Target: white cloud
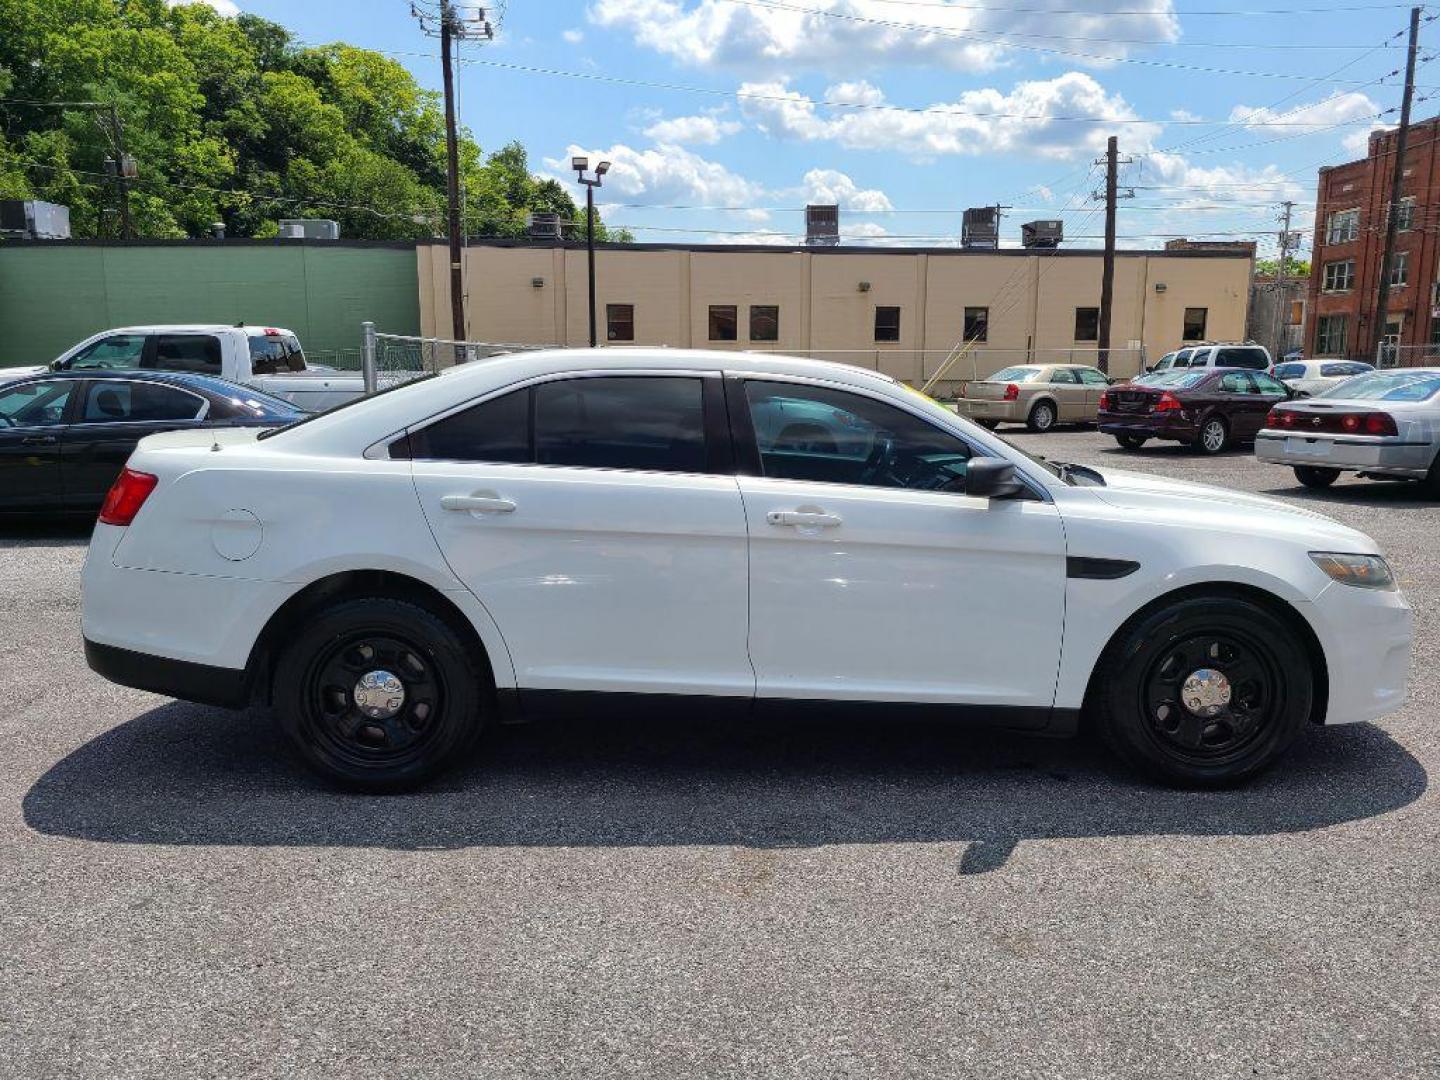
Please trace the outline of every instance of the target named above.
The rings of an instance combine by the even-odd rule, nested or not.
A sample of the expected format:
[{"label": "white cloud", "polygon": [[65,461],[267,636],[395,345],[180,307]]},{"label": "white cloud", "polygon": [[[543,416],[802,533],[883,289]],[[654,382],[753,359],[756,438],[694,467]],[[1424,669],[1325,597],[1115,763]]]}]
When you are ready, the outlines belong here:
[{"label": "white cloud", "polygon": [[861,189],[847,174],[831,169],[812,169],[802,177],[801,194],[807,203],[825,204],[834,203],[845,209],[860,211],[881,211],[893,209],[893,204],[883,191],[876,189]]},{"label": "white cloud", "polygon": [[[882,90],[865,81],[842,83],[826,89],[823,100],[869,106],[865,109],[821,104],[783,82],[745,83],[741,89],[741,111],[763,131],[777,138],[834,141],[847,148],[896,152],[920,161],[944,155],[1027,154],[1043,158],[1066,159],[1102,150],[1107,136],[1120,127],[1113,121],[1134,121],[1136,114],[1119,94],[1109,94],[1090,74],[1071,71],[1052,79],[1018,83],[1008,94],[992,87],[966,91],[951,103],[934,104],[919,112],[877,109],[885,100]],[[1125,141],[1132,145],[1147,145],[1160,130],[1159,124],[1124,122]],[[1102,118],[1081,123],[1062,118],[1076,116]]]},{"label": "white cloud", "polygon": [[807,69],[843,71],[885,66],[932,66],[970,72],[994,68],[1020,45],[1097,57],[1100,64],[1127,54],[1133,42],[1169,42],[1178,40],[1181,30],[1170,0],[1142,0],[1124,5],[1129,15],[1108,13],[1102,0],[1031,0],[1022,11],[1007,11],[1002,5],[982,10],[968,0],[934,3],[911,10],[886,0],[811,0],[773,7],[716,0],[595,0],[588,15],[595,24],[629,31],[636,42],[691,65],[784,73]]},{"label": "white cloud", "polygon": [[563,30],[561,35],[564,41],[570,44],[580,44],[584,39],[584,33],[581,29],[575,28]]},{"label": "white cloud", "polygon": [[240,9],[233,0],[167,0],[168,7],[175,7],[190,4],[201,4],[211,7],[221,16],[234,17],[240,13]]},{"label": "white cloud", "polygon": [[616,144],[607,149],[587,149],[571,144],[564,157],[546,158],[544,164],[562,177],[568,169],[570,156],[587,155],[592,164],[603,159],[611,162],[611,170],[605,178],[603,190],[607,196],[624,196],[626,201],[648,203],[689,203],[711,205],[743,205],[756,203],[764,197],[764,187],[731,171],[723,165],[706,159],[678,145],[662,144],[646,149],[637,149],[624,144]]},{"label": "white cloud", "polygon": [[741,130],[742,126],[738,121],[721,119],[713,114],[676,117],[660,120],[645,129],[645,134],[658,143],[673,144],[697,144],[708,145],[717,143],[723,138]]}]

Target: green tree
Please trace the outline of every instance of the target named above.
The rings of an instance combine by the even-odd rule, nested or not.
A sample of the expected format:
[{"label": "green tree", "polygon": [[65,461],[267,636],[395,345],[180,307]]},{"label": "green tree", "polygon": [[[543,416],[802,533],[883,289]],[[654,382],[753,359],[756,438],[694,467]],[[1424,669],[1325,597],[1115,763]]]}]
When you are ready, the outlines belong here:
[{"label": "green tree", "polygon": [[[335,217],[347,237],[387,239],[426,238],[443,229],[446,185],[443,111],[437,95],[418,86],[403,66],[379,54],[341,44],[301,48],[283,27],[249,14],[227,19],[202,3],[171,7],[163,0],[0,0],[0,97],[13,103],[0,106],[0,196],[45,198],[68,204],[76,236],[117,236],[118,189],[105,168],[118,149],[105,109],[19,106],[19,100],[52,103],[79,101],[113,104],[123,121],[126,149],[137,161],[140,176],[128,186],[133,228],[144,237],[200,236],[218,220],[235,236],[275,235],[280,217]],[[465,195],[464,222],[473,235],[522,236],[530,211],[553,211],[574,222],[581,214],[563,186],[530,174],[524,148],[514,142],[486,158],[467,132],[460,146]],[[624,240],[629,234],[603,230],[601,235]]]},{"label": "green tree", "polygon": [[[1287,258],[1287,277],[1307,277],[1310,273],[1310,263],[1307,259]],[[1278,259],[1256,259],[1254,273],[1259,276],[1275,276],[1278,270]]]}]

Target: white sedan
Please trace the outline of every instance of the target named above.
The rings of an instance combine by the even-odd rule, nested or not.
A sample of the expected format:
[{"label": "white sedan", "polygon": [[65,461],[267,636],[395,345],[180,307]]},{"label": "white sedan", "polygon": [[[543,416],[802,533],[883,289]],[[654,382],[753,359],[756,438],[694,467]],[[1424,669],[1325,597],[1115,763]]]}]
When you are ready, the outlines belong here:
[{"label": "white sedan", "polygon": [[1288,361],[1275,365],[1272,374],[1300,397],[1313,396],[1324,392],[1355,376],[1375,371],[1374,365],[1361,361],[1333,360]]},{"label": "white sedan", "polygon": [[1274,762],[1306,724],[1374,720],[1404,702],[1412,616],[1373,540],[1312,512],[1234,491],[1038,460],[886,376],[820,361],[741,354],[616,348],[519,354],[461,367],[261,435],[249,430],[170,433],[143,440],[100,514],[84,572],[83,632],[90,666],[117,683],[229,707],[269,701],[299,754],[324,775],[371,791],[411,788],[453,763],[483,726],[566,708],[659,706],[681,722],[722,709],[875,707],[878,721],[918,709],[1035,732],[1071,734],[1084,711],[1123,759],[1165,781],[1198,787],[1237,783]]}]

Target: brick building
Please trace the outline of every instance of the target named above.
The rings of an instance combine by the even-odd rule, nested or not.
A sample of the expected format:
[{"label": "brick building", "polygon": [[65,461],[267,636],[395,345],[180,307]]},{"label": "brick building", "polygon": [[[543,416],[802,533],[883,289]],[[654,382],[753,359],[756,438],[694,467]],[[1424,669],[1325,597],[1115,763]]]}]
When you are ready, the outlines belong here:
[{"label": "brick building", "polygon": [[[1311,278],[1304,339],[1306,354],[1373,360],[1374,315],[1386,228],[1386,214],[1395,153],[1396,130],[1371,133],[1365,158],[1319,170]],[[1395,259],[1387,308],[1385,341],[1402,347],[1394,352],[1400,364],[1421,363],[1432,350],[1440,354],[1440,307],[1436,303],[1437,262],[1440,258],[1440,145],[1439,117],[1412,125],[1403,170]]]}]

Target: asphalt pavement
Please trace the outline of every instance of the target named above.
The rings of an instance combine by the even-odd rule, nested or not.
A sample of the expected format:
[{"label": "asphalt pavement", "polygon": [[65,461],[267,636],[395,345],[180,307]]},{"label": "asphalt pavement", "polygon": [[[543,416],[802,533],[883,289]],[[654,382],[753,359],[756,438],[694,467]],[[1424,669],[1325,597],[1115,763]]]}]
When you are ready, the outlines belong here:
[{"label": "asphalt pavement", "polygon": [[1016,437],[1018,444],[1061,459],[1200,479],[1295,500],[1369,532],[1383,544],[1416,611],[1418,639],[1410,705],[1382,723],[1309,731],[1279,768],[1244,790],[1215,794],[1169,792],[1135,780],[1092,745],[974,732],[932,723],[595,723],[582,720],[495,732],[472,762],[425,793],[385,800],[337,793],[294,765],[264,713],[233,714],[110,686],[85,668],[77,624],[84,531],[13,527],[0,536],[0,1077],[1050,1077],[1413,1077],[1440,1073],[1440,810],[1428,777],[1440,764],[1437,598],[1440,594],[1440,508],[1406,485],[1347,480],[1318,495],[1241,451],[1210,460],[1163,446],[1128,455],[1092,431]]}]

